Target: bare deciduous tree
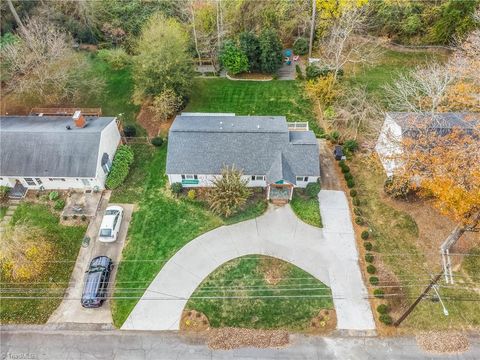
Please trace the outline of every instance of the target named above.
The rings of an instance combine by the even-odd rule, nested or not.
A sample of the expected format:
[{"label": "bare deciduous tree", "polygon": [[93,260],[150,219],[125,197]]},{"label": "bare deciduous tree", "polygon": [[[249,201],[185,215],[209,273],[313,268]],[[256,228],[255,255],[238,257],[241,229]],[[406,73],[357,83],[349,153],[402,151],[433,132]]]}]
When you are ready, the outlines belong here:
[{"label": "bare deciduous tree", "polygon": [[320,44],[322,61],[328,65],[333,70],[334,76],[334,80],[336,81],[339,73],[347,63],[351,63],[368,64],[373,62],[378,56],[380,52],[378,45],[369,40],[368,38],[360,36],[365,30],[367,17],[365,8],[355,8],[342,12],[341,16],[334,20],[333,24],[328,33]]},{"label": "bare deciduous tree", "polygon": [[37,104],[58,104],[62,102],[75,102],[86,96],[93,96],[100,93],[103,87],[103,82],[97,78],[88,77],[90,66],[84,57],[72,49],[70,37],[47,21],[34,16],[29,20],[24,29],[19,35],[19,41],[4,46],[1,51],[1,57],[6,67],[8,78],[6,85],[6,91],[11,93],[24,103]]}]

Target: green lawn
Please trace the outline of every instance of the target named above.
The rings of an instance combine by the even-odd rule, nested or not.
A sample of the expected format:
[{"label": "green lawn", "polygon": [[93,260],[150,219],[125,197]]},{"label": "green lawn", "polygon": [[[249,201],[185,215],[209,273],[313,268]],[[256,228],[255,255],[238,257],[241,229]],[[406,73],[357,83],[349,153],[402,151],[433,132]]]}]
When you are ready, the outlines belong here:
[{"label": "green lawn", "polygon": [[226,79],[206,79],[196,78],[192,90],[192,94],[188,104],[184,111],[189,112],[232,112],[238,115],[285,115],[288,121],[308,121],[311,129],[319,136],[322,132],[316,121],[310,100],[305,96],[302,82],[294,81],[272,81],[264,82],[242,81],[233,81]]},{"label": "green lawn", "polygon": [[[57,308],[60,303],[69,280],[86,228],[85,226],[68,227],[60,225],[58,216],[53,214],[46,206],[22,203],[15,212],[12,219],[14,225],[19,221],[28,221],[34,226],[45,228],[55,249],[55,253],[52,259],[60,261],[51,263],[46,271],[41,277],[27,283],[17,282],[13,283],[1,282],[0,286],[3,295],[0,311],[0,323],[45,323],[53,311]],[[7,287],[20,289],[16,296],[53,296],[53,299],[5,299],[14,294],[5,292]]]},{"label": "green lawn", "polygon": [[292,199],[290,203],[292,209],[299,218],[306,223],[318,227],[322,227],[322,222],[320,213],[318,197],[312,198],[307,197],[302,189],[295,189]]},{"label": "green lawn", "polygon": [[[249,328],[303,330],[308,327],[312,318],[322,309],[333,309],[333,303],[330,289],[306,272],[292,265],[282,261],[257,255],[253,255],[235,259],[224,264],[207,277],[196,290],[186,305],[186,309],[199,311],[205,314],[208,318],[212,327],[220,327],[227,326]],[[270,285],[266,282],[264,269],[279,268],[280,281],[274,285]],[[208,299],[204,297],[227,297],[219,299]],[[266,297],[283,296],[280,298],[268,298]],[[233,299],[228,297],[242,297]]]},{"label": "green lawn", "polygon": [[96,74],[105,81],[105,91],[101,97],[90,99],[85,103],[78,105],[86,107],[101,107],[103,116],[116,116],[123,121],[124,124],[129,124],[136,125],[137,129],[137,135],[145,133],[144,129],[136,124],[135,120],[140,108],[139,106],[133,104],[131,100],[134,86],[130,66],[120,70],[113,70],[108,64],[92,54],[87,54],[88,58],[91,63]]},{"label": "green lawn", "polygon": [[384,86],[392,82],[399,73],[403,73],[418,65],[422,64],[430,60],[443,61],[446,59],[446,55],[442,53],[437,53],[424,51],[412,52],[402,52],[390,50],[384,50],[376,62],[373,66],[358,66],[352,67],[346,71],[346,79],[347,83],[353,86],[361,86],[365,87],[367,91],[381,101],[385,100],[384,90]]},{"label": "green lawn", "polygon": [[[402,293],[402,298],[396,295],[389,298],[389,302],[397,313],[407,305],[412,303],[424,289],[431,275],[439,272],[441,263],[438,255],[438,267],[429,266],[424,251],[421,247],[418,229],[414,219],[407,213],[394,209],[382,199],[383,185],[385,177],[381,167],[377,164],[372,163],[373,159],[361,158],[357,156],[349,165],[357,183],[356,187],[361,204],[362,215],[368,222],[373,231],[374,254],[380,259],[386,267],[396,275],[404,287],[400,290],[395,290],[389,287],[384,288],[386,293]],[[450,315],[444,316],[440,304],[426,300],[421,302],[401,326],[407,330],[463,329],[480,326],[480,301],[468,301],[468,299],[478,299],[478,293],[464,288],[466,284],[452,287],[441,287],[440,292]],[[378,276],[382,282],[382,275]],[[440,283],[444,285],[442,277]],[[373,263],[378,266],[377,260]]]}]

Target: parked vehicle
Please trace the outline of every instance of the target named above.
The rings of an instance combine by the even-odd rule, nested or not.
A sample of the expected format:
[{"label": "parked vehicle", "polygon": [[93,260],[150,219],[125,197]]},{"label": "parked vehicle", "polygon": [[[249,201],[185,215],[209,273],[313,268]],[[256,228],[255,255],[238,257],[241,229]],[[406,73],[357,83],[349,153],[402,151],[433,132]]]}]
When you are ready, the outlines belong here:
[{"label": "parked vehicle", "polygon": [[99,236],[99,241],[104,242],[112,242],[116,240],[120,229],[123,216],[123,208],[119,206],[109,206],[106,210],[100,227]]},{"label": "parked vehicle", "polygon": [[107,295],[107,289],[111,271],[113,268],[113,262],[108,256],[99,256],[92,259],[92,260],[86,274],[81,301],[82,306],[86,308],[96,308],[101,307]]},{"label": "parked vehicle", "polygon": [[343,147],[340,145],[336,145],[333,152],[336,161],[337,160],[342,160],[343,156],[344,158]]}]

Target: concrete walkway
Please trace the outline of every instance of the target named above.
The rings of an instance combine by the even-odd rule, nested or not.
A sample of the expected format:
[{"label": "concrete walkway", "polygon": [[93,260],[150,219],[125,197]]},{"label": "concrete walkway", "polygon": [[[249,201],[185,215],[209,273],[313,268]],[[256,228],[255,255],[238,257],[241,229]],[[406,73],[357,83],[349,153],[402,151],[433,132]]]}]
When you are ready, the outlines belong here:
[{"label": "concrete walkway", "polygon": [[[80,249],[70,280],[70,285],[62,302],[50,317],[47,323],[91,323],[112,324],[112,319],[109,299],[100,308],[94,309],[87,309],[82,307],[80,301],[83,289],[85,273],[92,259],[97,256],[104,255],[109,257],[113,260],[114,266],[109,282],[113,284],[123,248],[132,214],[134,205],[128,204],[109,204],[110,191],[105,193],[100,202],[99,209],[95,218],[90,223],[86,235],[91,239],[89,245]],[[119,205],[123,207],[124,213],[119,235],[116,241],[111,243],[103,243],[98,241],[98,234],[105,209],[110,205]],[[113,286],[109,286],[109,292],[113,291]]]},{"label": "concrete walkway", "polygon": [[228,226],[224,226],[204,234],[188,243],[169,260],[152,282],[123,325],[122,329],[143,330],[178,330],[181,314],[189,298],[201,281],[222,264],[237,257],[254,254],[267,255],[287,261],[301,268],[331,287],[338,320],[336,328],[344,330],[373,330],[375,327],[372,314],[358,264],[358,258],[347,201],[344,192],[322,190],[319,195],[323,220],[325,228],[321,229],[305,224],[297,218],[289,206],[278,208],[271,206],[265,214],[255,219]]},{"label": "concrete walkway", "polygon": [[5,215],[0,221],[0,233],[5,231],[6,226],[9,224],[12,218],[14,213],[18,206],[18,203],[16,202],[10,204],[7,209]]}]

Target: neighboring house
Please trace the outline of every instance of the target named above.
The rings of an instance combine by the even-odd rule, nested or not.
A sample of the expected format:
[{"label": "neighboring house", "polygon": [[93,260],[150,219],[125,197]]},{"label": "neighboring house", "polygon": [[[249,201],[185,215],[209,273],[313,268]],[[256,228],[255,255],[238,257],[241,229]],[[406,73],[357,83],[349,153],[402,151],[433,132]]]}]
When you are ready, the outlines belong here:
[{"label": "neighboring house", "polygon": [[120,135],[115,117],[96,117],[84,116],[78,111],[72,116],[0,116],[0,185],[10,186],[15,194],[24,195],[27,189],[103,189],[113,158],[120,141]]},{"label": "neighboring house", "polygon": [[376,144],[375,149],[378,154],[387,175],[392,176],[398,164],[394,157],[402,152],[402,142],[407,137],[413,138],[418,128],[438,133],[439,135],[448,133],[454,128],[458,128],[463,129],[467,132],[480,124],[480,114],[470,113],[437,113],[434,118],[429,114],[422,114],[406,112],[389,112],[386,116]]},{"label": "neighboring house", "polygon": [[242,171],[249,187],[267,187],[267,197],[273,199],[291,199],[293,187],[305,187],[308,183],[317,181],[320,174],[318,144],[314,133],[296,123],[287,124],[286,118],[282,116],[234,116],[234,114],[213,114],[190,113],[177,116],[170,129],[168,143],[168,150],[166,170],[170,184],[180,182],[185,187],[210,187],[215,177],[219,176],[225,166],[233,166]]}]

